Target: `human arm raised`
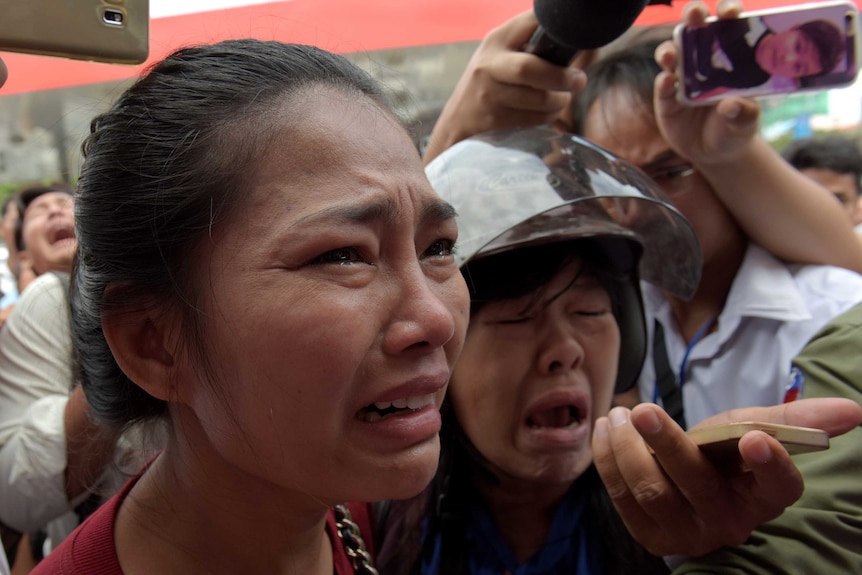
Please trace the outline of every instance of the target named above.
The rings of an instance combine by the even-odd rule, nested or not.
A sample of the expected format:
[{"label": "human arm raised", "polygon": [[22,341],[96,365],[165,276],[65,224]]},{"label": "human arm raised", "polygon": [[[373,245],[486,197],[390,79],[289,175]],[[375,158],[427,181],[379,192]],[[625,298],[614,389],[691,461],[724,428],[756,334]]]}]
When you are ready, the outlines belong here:
[{"label": "human arm raised", "polygon": [[[655,108],[658,125],[668,143],[683,157],[689,160],[710,183],[716,193],[749,237],[780,258],[793,262],[838,265],[862,273],[862,236],[856,233],[831,193],[790,166],[758,133],[759,107],[754,101],[740,98],[728,98],[707,106],[689,106],[681,104],[676,97],[676,73],[677,49],[673,42],[665,42],[656,50],[656,58],[663,71],[656,79]],[[708,15],[707,7],[701,2],[691,2],[684,11],[684,24],[700,27]],[[736,18],[743,6],[734,0],[725,0],[717,5],[718,18]]]},{"label": "human arm raised", "polygon": [[569,67],[558,66],[521,50],[539,24],[531,10],[514,17],[487,34],[473,55],[434,127],[424,158],[426,164],[447,148],[468,137],[488,130],[535,126],[552,122],[567,111],[572,91],[577,91],[585,84],[586,78],[578,66],[589,60],[593,51],[583,51]]}]

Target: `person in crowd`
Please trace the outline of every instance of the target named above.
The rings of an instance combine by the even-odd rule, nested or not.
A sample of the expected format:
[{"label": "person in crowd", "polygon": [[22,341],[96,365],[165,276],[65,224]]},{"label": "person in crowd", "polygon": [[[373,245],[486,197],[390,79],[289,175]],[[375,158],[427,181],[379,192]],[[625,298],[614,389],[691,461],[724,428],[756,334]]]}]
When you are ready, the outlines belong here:
[{"label": "person in crowd", "polygon": [[847,217],[857,228],[862,222],[862,213],[860,213],[860,181],[862,181],[862,156],[856,143],[848,138],[840,136],[826,136],[802,139],[791,142],[782,152],[782,156],[795,168],[830,191],[840,203]]},{"label": "person in crowd", "polygon": [[[688,302],[651,286],[644,286],[653,346],[639,381],[640,401],[661,402],[683,421],[694,424],[714,414],[735,407],[781,403],[787,390],[787,371],[792,359],[825,323],[862,300],[862,277],[851,271],[829,266],[789,266],[750,240],[720,200],[714,188],[733,185],[747,190],[757,186],[776,186],[793,171],[770,147],[759,152],[754,129],[736,138],[720,137],[706,125],[698,129],[695,119],[711,117],[680,105],[671,92],[674,86],[660,83],[656,109],[652,111],[655,81],[661,70],[653,55],[656,46],[650,44],[644,49],[635,48],[603,59],[588,70],[590,81],[576,99],[574,131],[640,167],[660,185],[696,229],[704,255],[703,276],[697,293]],[[769,172],[770,160],[777,174]]]},{"label": "person in crowd", "polygon": [[[2,209],[2,220],[0,220],[0,232],[7,249],[7,266],[15,281],[13,289],[4,294],[0,303],[0,319],[4,324],[22,291],[35,279],[36,275],[26,251],[21,251],[20,246],[23,242],[21,235],[23,223],[23,215],[24,207],[22,197],[28,202],[41,193],[39,190],[46,190],[47,186],[38,185],[24,187],[9,196],[4,203]],[[59,191],[66,192],[69,188],[57,187]]]},{"label": "person in crowd", "polygon": [[[0,554],[0,575],[8,575],[9,571],[9,567],[5,553]],[[6,80],[7,76],[7,71],[6,66],[4,61],[0,57],[0,87],[1,89]],[[4,220],[5,218],[5,209],[4,211]]]},{"label": "person in crowd", "polygon": [[[692,294],[700,274],[700,252],[694,232],[680,214],[654,192],[654,185],[638,171],[584,141],[548,128],[502,131],[469,139],[444,152],[426,168],[433,186],[459,213],[460,240],[457,258],[471,295],[471,315],[463,352],[454,369],[443,411],[441,466],[429,489],[417,498],[388,505],[378,518],[385,534],[380,557],[381,574],[532,573],[667,573],[665,562],[634,543],[617,517],[592,465],[591,430],[595,421],[597,439],[627,418],[623,407],[608,414],[614,394],[635,386],[647,343],[638,272],[683,296]],[[714,492],[716,510],[732,505],[734,489]],[[773,495],[767,481],[748,508],[752,512]],[[728,530],[726,543],[743,541],[747,533]]]},{"label": "person in crowd", "polygon": [[[19,195],[20,222],[16,230],[16,245],[39,275],[22,294],[0,335],[0,481],[4,496],[0,498],[0,520],[19,532],[29,533],[35,542],[47,536],[47,545],[35,544],[33,554],[38,561],[43,550],[56,545],[77,526],[81,518],[100,497],[95,492],[104,487],[102,473],[114,459],[116,432],[94,423],[86,401],[74,375],[69,321],[68,280],[76,247],[72,193],[66,185],[26,187]],[[112,481],[122,483],[121,474]]]},{"label": "person in crowd", "polygon": [[0,328],[5,322],[18,297],[21,290],[19,283],[21,268],[18,252],[15,243],[15,231],[16,221],[19,217],[16,194],[12,194],[4,201],[0,210],[0,233],[7,251],[6,266],[14,282],[12,288],[5,290],[0,299]]},{"label": "person in crowd", "polygon": [[72,192],[68,185],[60,183],[30,186],[23,189],[17,194],[17,209],[19,216],[15,222],[14,237],[18,255],[26,257],[29,268],[36,277],[49,272],[69,273],[77,244],[75,242]]},{"label": "person in crowd", "polygon": [[[154,66],[92,124],[76,198],[77,258],[70,285],[73,345],[83,389],[97,419],[117,429],[144,423],[167,425],[165,448],[42,562],[33,573],[373,573],[369,506],[341,502],[410,498],[425,488],[436,469],[439,451],[440,404],[466,332],[470,298],[454,257],[457,228],[454,209],[433,192],[414,146],[375,82],[344,59],[312,47],[251,40],[180,49]],[[651,476],[654,480],[651,498],[631,493],[630,502],[671,502],[694,485],[731,485],[733,478],[720,478],[678,427],[645,433],[657,456],[650,455],[635,427],[658,413],[627,413],[608,435],[604,468],[610,478]],[[798,497],[802,485],[789,456],[774,440],[757,433],[740,447],[758,477],[770,479],[772,515]],[[741,412],[743,416],[838,428],[856,425],[862,415],[857,405],[839,400],[808,404],[806,409]],[[678,545],[676,528],[686,514],[678,505],[659,511],[668,546],[684,551],[692,541]],[[717,543],[715,531],[702,532],[695,543],[712,549]],[[712,506],[713,491],[701,489],[696,508]],[[655,466],[668,462],[673,481]]]},{"label": "person in crowd", "polygon": [[451,253],[457,234],[453,210],[431,191],[412,143],[375,83],[344,59],[310,47],[244,40],[179,50],[154,67],[93,123],[75,201],[79,251],[72,287],[72,328],[84,388],[98,418],[119,427],[141,420],[167,420],[170,432],[164,450],[36,569],[35,573],[240,573],[354,573],[348,552],[367,564],[372,551],[366,507],[338,504],[414,495],[429,481],[437,462],[438,404],[461,346],[467,319],[467,294]]},{"label": "person in crowd", "polygon": [[[18,270],[17,251],[15,248],[15,223],[19,216],[17,208],[17,199],[15,194],[10,194],[5,200],[0,208],[0,233],[7,250],[6,266],[12,276],[17,282]],[[11,290],[6,290],[0,300],[0,309],[4,309],[13,304],[17,298],[19,290],[17,285]]]}]

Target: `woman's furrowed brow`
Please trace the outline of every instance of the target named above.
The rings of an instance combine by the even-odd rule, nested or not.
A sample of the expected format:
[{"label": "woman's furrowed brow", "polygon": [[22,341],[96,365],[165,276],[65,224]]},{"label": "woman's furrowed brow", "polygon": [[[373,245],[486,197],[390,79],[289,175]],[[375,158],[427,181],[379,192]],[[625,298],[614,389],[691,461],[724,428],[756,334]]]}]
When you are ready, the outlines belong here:
[{"label": "woman's furrowed brow", "polygon": [[[383,221],[387,223],[396,223],[403,215],[403,209],[390,199],[386,199],[363,204],[331,206],[302,217],[292,223],[290,227],[294,227],[318,224],[322,222],[365,223],[376,221]],[[423,223],[427,221],[444,221],[456,218],[456,211],[452,205],[444,201],[438,199],[425,202],[419,208],[419,221]]]}]

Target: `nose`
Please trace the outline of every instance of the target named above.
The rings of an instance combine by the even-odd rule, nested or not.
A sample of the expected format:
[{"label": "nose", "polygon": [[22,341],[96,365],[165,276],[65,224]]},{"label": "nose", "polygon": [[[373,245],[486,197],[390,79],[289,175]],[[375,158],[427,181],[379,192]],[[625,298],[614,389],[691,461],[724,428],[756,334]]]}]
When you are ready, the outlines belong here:
[{"label": "nose", "polygon": [[72,211],[72,200],[64,199],[60,200],[52,201],[49,205],[49,214],[53,216],[53,215],[60,214]]},{"label": "nose", "polygon": [[409,275],[392,288],[393,313],[392,318],[385,331],[383,348],[386,353],[395,355],[413,349],[433,349],[441,347],[452,339],[456,331],[458,312],[463,290],[453,278],[440,282],[426,276],[417,262]]},{"label": "nose", "polygon": [[575,327],[563,318],[556,318],[547,321],[542,336],[537,368],[542,375],[557,375],[576,368],[580,366],[584,358],[584,350],[576,335]]}]

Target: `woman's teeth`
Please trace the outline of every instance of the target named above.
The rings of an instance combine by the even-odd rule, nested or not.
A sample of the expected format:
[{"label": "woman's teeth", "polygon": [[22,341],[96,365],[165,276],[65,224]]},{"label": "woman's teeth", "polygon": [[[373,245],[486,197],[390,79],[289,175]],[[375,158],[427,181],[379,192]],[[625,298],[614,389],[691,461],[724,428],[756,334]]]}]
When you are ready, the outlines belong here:
[{"label": "woman's teeth", "polygon": [[430,394],[399,399],[389,402],[376,402],[360,411],[359,418],[366,422],[373,422],[378,421],[389,415],[397,413],[407,409],[412,411],[416,411],[435,403],[436,399],[436,393],[430,393]]}]

